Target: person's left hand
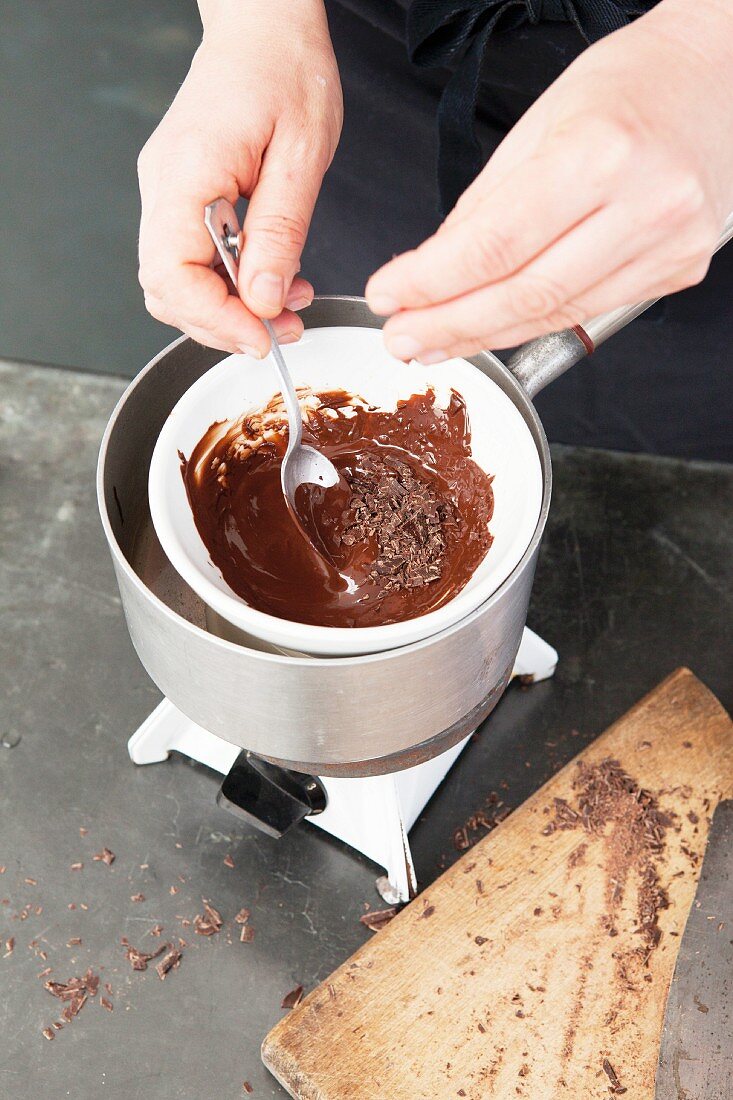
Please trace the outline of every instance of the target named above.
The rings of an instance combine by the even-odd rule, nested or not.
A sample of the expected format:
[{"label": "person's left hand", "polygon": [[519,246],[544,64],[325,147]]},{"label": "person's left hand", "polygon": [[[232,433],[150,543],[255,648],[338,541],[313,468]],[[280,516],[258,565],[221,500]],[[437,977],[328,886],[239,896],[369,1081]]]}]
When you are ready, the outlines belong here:
[{"label": "person's left hand", "polygon": [[365,293],[373,312],[390,316],[384,331],[387,347],[396,357],[430,363],[491,348],[511,347],[537,335],[578,324],[600,312],[669,293],[699,282],[705,275],[716,239],[733,204],[733,13],[727,0],[666,0],[650,14],[585,51],[519,121],[434,236],[413,251],[397,257],[371,277]]}]

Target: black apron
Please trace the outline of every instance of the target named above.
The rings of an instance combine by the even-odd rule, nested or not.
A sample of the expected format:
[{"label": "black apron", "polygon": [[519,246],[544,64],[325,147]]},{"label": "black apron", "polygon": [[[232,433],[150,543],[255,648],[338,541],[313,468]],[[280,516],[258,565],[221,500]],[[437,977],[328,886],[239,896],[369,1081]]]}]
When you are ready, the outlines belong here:
[{"label": "black apron", "polygon": [[[303,275],[312,279],[319,293],[362,293],[368,276],[393,255],[416,246],[439,226],[442,212],[534,100],[553,82],[596,34],[599,24],[531,20],[539,2],[520,0],[527,17],[513,26],[510,0],[492,4],[486,0],[453,0],[453,7],[490,18],[491,9],[506,9],[484,44],[476,93],[475,122],[471,97],[462,97],[460,111],[444,100],[454,79],[463,88],[475,78],[475,54],[468,57],[470,71],[461,73],[471,43],[435,56],[443,37],[408,35],[407,0],[326,0],[330,26],[342,77],[346,111],[342,140],[323,187],[303,260]],[[733,332],[733,248],[731,244],[715,258],[705,283],[664,300],[538,396],[537,403],[550,439],[565,443],[733,461],[733,397],[729,346]],[[573,11],[614,7],[628,20],[642,5],[575,0]],[[436,159],[446,168],[447,184],[439,193]],[[450,5],[438,0],[427,7],[443,14]],[[456,158],[446,155],[453,142],[464,145]],[[448,133],[448,122],[456,116],[457,125]]]}]

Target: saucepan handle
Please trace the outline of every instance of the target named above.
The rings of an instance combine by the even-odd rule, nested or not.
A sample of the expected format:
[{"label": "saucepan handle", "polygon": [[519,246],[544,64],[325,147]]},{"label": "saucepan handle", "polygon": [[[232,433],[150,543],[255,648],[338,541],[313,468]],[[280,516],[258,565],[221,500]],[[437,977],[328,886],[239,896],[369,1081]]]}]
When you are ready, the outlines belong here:
[{"label": "saucepan handle", "polygon": [[[660,299],[651,299],[634,305],[624,306],[612,311],[594,317],[581,326],[542,336],[525,344],[512,354],[507,365],[531,398],[550,383],[641,314]],[[715,248],[716,252],[733,238],[733,212],[727,219]]]}]

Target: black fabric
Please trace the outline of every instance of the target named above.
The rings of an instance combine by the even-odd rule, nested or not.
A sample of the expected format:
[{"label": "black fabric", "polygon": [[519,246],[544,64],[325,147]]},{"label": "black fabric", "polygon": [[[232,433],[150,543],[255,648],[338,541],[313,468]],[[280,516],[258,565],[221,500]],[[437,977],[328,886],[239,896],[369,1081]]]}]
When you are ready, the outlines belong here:
[{"label": "black fabric", "polygon": [[474,125],[480,78],[488,41],[495,31],[511,32],[526,23],[536,25],[543,21],[572,23],[588,44],[628,24],[631,19],[650,9],[658,0],[504,0],[412,0],[407,13],[407,42],[410,59],[416,65],[428,68],[456,68],[445,88],[438,111],[438,178],[441,212],[445,216],[481,169],[483,162],[482,150]]},{"label": "black fabric", "polygon": [[[367,277],[392,256],[421,244],[439,225],[434,165],[436,113],[449,70],[418,68],[410,63],[405,46],[405,0],[325,0],[342,77],[346,109],[343,136],[321,192],[303,259],[303,274],[313,281],[319,294],[363,294]],[[733,462],[733,248],[731,244],[717,255],[703,284],[671,297],[603,345],[592,358],[574,367],[540,394],[536,403],[551,441]],[[477,127],[483,150],[489,155],[528,106],[583,51],[584,39],[570,23],[525,24],[509,34],[496,34],[489,40],[478,100]]]}]

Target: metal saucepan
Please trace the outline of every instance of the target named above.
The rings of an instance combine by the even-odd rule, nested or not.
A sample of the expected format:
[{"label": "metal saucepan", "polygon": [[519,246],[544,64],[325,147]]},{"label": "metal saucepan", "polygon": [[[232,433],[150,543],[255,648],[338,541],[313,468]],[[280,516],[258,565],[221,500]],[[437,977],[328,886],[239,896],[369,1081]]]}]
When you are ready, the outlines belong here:
[{"label": "metal saucepan", "polygon": [[[542,508],[535,532],[517,568],[481,607],[445,631],[399,649],[359,657],[327,658],[284,656],[228,641],[226,623],[207,618],[220,637],[207,630],[206,608],[171,568],[156,541],[147,504],[148,469],[157,437],[171,409],[193,382],[225,356],[182,337],[164,350],[133,380],[114,410],[102,441],[97,478],[99,510],[113,560],[128,627],[140,660],[161,691],[190,719],[224,739],[286,768],[328,776],[353,776],[390,772],[439,754],[474,730],[496,705],[508,682],[525,623],[538,552],[549,509],[552,474],[547,440],[531,397],[651,305],[650,301],[602,315],[580,328],[542,337],[522,347],[506,365],[488,351],[470,360],[508,395],[524,419],[538,448],[543,476]],[[381,322],[359,297],[318,297],[302,316],[306,327],[339,326],[379,327]],[[720,238],[719,247],[733,236],[733,217]]]}]

